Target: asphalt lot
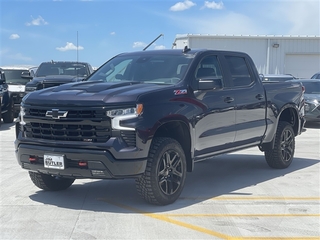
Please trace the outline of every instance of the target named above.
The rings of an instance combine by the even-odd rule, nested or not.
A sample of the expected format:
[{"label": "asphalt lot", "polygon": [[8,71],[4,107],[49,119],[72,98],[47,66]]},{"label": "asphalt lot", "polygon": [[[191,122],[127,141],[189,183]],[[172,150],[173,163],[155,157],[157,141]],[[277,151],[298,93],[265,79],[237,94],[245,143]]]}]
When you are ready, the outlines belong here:
[{"label": "asphalt lot", "polygon": [[211,160],[196,163],[194,173],[188,173],[185,187],[179,200],[168,206],[152,206],[143,201],[136,192],[134,180],[77,180],[69,189],[59,192],[45,192],[35,187],[29,178],[27,171],[21,169],[14,157],[14,125],[2,123],[0,130],[0,178],[1,182],[0,201],[0,239],[229,239],[234,240],[251,239],[320,239],[320,125],[307,126],[306,132],[296,138],[296,149],[295,158],[289,169],[277,170],[269,168],[258,148],[254,148],[216,157]]}]

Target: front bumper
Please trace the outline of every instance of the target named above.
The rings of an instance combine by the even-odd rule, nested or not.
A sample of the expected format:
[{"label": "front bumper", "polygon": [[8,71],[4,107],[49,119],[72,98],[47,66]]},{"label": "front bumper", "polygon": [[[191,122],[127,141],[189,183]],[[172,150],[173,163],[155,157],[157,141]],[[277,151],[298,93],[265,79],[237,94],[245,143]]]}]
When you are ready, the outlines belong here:
[{"label": "front bumper", "polygon": [[[65,177],[80,178],[112,179],[136,177],[144,173],[146,167],[147,159],[145,158],[129,160],[116,160],[108,151],[98,150],[93,150],[74,148],[50,147],[25,144],[18,144],[16,140],[16,148],[15,152],[18,162],[22,168],[31,171],[39,172],[47,174]],[[65,169],[62,170],[58,169],[50,169],[44,167],[43,159],[44,155],[47,154],[63,155],[65,160]],[[80,163],[87,162],[86,166],[84,168]]]}]

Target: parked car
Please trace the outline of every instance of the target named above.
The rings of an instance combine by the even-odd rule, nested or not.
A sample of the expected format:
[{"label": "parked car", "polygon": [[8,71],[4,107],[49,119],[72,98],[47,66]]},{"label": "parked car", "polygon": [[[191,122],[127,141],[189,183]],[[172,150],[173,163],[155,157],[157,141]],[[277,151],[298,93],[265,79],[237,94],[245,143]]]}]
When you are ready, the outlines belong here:
[{"label": "parked car", "polygon": [[301,82],[303,85],[305,89],[304,98],[305,96],[305,105],[304,110],[305,108],[305,118],[307,122],[316,122],[320,123],[320,79],[299,79],[295,80],[289,81],[291,82]]},{"label": "parked car", "polygon": [[36,66],[24,65],[14,65],[12,66],[2,66],[1,68],[3,71],[5,76],[6,82],[8,85],[8,91],[9,91],[14,102],[14,113],[15,117],[19,114],[21,100],[25,94],[25,85],[32,79],[37,68]]},{"label": "parked car", "polygon": [[261,79],[263,82],[268,81],[282,82],[285,81],[296,79],[295,77],[289,74],[261,74],[259,75]]},{"label": "parked car", "polygon": [[311,78],[312,79],[320,79],[320,72],[318,72],[314,74]]},{"label": "parked car", "polygon": [[267,164],[273,168],[287,168],[293,160],[295,145],[295,137],[301,133],[305,121],[303,117],[303,84],[285,82],[277,83],[261,81],[252,59],[245,53],[228,51],[196,50],[186,49],[155,50],[125,53],[113,57],[84,81],[66,84],[33,92],[24,97],[21,105],[20,120],[16,125],[15,155],[21,167],[28,171],[32,182],[41,189],[52,191],[68,189],[77,178],[112,179],[135,178],[138,193],[148,202],[161,205],[173,203],[181,194],[187,173],[192,171],[196,162],[207,159],[213,156],[255,146],[264,152]]},{"label": "parked car", "polygon": [[26,94],[33,91],[51,87],[58,86],[62,84],[73,82],[81,81],[93,73],[93,69],[91,65],[87,62],[67,61],[53,61],[49,62],[44,62],[40,64],[32,80],[33,81],[28,82],[26,86]]}]

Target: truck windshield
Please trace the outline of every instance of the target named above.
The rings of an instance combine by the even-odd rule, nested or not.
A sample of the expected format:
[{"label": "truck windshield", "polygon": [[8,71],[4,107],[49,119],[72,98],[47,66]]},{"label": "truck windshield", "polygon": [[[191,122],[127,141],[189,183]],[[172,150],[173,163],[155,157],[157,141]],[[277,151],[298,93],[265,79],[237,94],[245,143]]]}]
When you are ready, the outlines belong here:
[{"label": "truck windshield", "polygon": [[22,72],[28,72],[28,70],[21,70],[14,69],[10,70],[4,70],[4,72],[7,84],[20,84],[24,85],[28,82],[31,80],[27,78],[22,78],[21,76]]},{"label": "truck windshield", "polygon": [[120,55],[110,60],[94,73],[88,80],[91,81],[96,81],[98,80],[106,82],[133,81],[146,83],[167,84],[174,84],[180,81],[183,77],[189,64],[192,61],[193,55],[189,55],[159,54],[160,55],[154,54],[150,55],[144,54],[138,55],[129,54],[127,55]]},{"label": "truck windshield", "polygon": [[85,64],[81,63],[74,62],[45,62],[47,63],[42,63],[39,67],[36,73],[36,77],[43,77],[51,75],[67,75],[85,77],[89,75],[89,71]]}]

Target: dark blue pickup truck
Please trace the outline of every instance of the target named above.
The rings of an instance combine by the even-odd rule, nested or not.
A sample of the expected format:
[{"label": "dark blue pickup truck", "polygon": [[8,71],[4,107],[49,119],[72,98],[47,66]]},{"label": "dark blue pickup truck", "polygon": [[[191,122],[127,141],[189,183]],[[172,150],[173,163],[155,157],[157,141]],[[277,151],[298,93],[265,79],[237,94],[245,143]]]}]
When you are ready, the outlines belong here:
[{"label": "dark blue pickup truck", "polygon": [[184,187],[186,174],[194,169],[194,163],[218,155],[256,146],[265,153],[266,163],[273,168],[286,168],[292,163],[295,149],[295,137],[301,133],[305,121],[303,115],[304,93],[301,83],[262,83],[252,60],[247,54],[238,52],[206,50],[194,50],[184,49],[146,51],[126,53],[115,56],[99,68],[85,81],[61,85],[57,87],[36,91],[25,96],[21,104],[20,119],[16,126],[18,130],[15,145],[17,159],[22,168],[28,170],[31,179],[35,185],[44,190],[59,190],[68,189],[77,178],[110,179],[135,178],[137,191],[148,202],[160,205],[170,204],[178,199]]}]

